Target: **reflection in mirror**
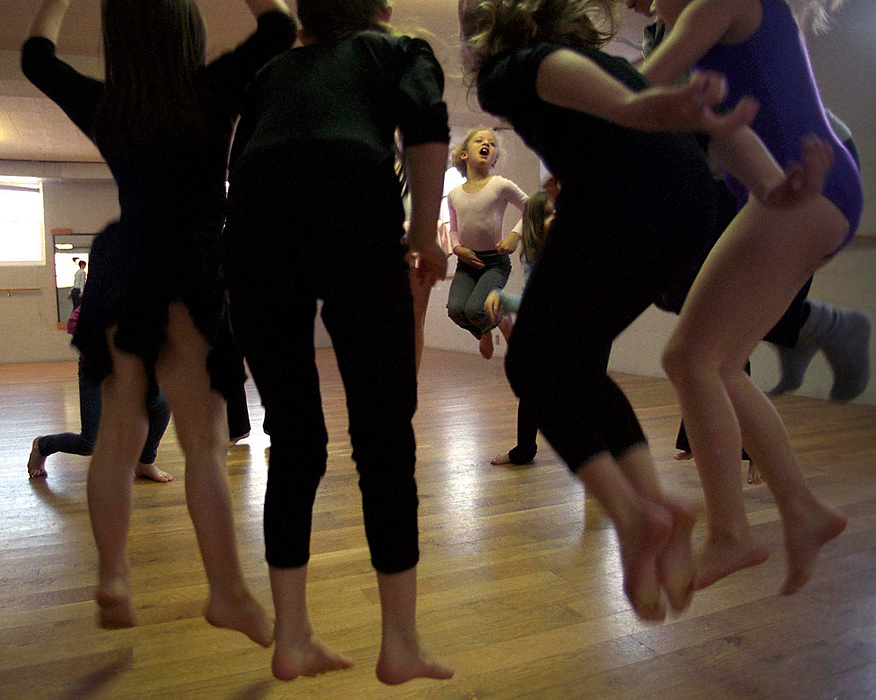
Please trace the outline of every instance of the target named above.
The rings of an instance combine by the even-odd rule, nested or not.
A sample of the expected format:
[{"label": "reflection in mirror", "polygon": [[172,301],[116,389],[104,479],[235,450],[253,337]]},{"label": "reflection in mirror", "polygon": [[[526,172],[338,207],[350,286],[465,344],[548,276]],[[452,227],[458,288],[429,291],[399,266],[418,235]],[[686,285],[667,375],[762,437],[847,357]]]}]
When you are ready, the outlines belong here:
[{"label": "reflection in mirror", "polygon": [[87,277],[89,257],[92,243],[95,238],[94,234],[74,234],[53,234],[53,242],[58,318],[59,323],[65,323],[73,311],[74,305],[72,290],[76,281],[76,274],[80,269],[80,260],[86,263],[84,270]]}]

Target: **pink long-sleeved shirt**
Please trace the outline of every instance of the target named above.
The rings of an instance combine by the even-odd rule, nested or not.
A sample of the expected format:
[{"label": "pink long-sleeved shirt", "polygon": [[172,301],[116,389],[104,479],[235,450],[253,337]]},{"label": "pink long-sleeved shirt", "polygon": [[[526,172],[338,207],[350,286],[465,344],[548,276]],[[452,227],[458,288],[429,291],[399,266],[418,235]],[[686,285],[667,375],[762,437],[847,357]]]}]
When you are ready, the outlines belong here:
[{"label": "pink long-sleeved shirt", "polygon": [[[518,208],[522,215],[527,196],[516,184],[500,176],[492,176],[485,186],[477,192],[469,193],[464,190],[462,185],[456,187],[448,194],[448,200],[450,215],[450,238],[453,247],[460,245],[475,251],[484,251],[493,249],[502,238],[502,227],[505,212],[509,204]],[[513,229],[519,232],[520,223]]]}]

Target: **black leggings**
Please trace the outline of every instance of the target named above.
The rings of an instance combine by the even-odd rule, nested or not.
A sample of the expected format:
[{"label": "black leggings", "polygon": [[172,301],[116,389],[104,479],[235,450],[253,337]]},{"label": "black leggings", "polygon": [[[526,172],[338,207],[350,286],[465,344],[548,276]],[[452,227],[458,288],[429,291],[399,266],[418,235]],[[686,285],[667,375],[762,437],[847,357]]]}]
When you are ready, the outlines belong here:
[{"label": "black leggings", "polygon": [[704,255],[698,238],[714,224],[714,204],[709,198],[649,219],[624,210],[601,224],[586,212],[568,213],[562,193],[550,234],[530,278],[510,342],[506,363],[507,376],[517,396],[532,406],[540,429],[572,471],[601,451],[616,457],[646,440],[628,399],[606,373],[612,341],[672,285],[678,269],[689,269],[693,262],[688,258]]},{"label": "black leggings", "polygon": [[399,573],[418,563],[417,494],[415,479],[415,440],[411,422],[416,408],[413,307],[399,224],[371,221],[359,212],[347,222],[332,221],[326,215],[311,229],[299,219],[294,231],[283,230],[277,218],[269,222],[229,220],[227,227],[229,246],[228,274],[233,326],[270,420],[271,448],[264,517],[266,556],[269,565],[285,569],[302,566],[309,560],[314,498],[327,463],[327,441],[313,343],[314,323],[318,298],[323,300],[322,317],[332,341],[346,392],[350,435],[362,495],[365,529],[374,568],[381,573]]}]

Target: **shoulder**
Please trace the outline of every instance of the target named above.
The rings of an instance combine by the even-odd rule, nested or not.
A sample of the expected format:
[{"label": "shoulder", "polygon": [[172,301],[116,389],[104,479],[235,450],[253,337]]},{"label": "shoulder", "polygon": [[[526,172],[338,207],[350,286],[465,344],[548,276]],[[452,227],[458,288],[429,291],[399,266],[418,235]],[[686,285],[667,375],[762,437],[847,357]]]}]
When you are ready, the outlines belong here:
[{"label": "shoulder", "polygon": [[543,42],[530,47],[504,51],[487,60],[478,72],[476,83],[478,98],[482,107],[489,112],[501,115],[507,115],[516,107],[537,97],[535,86],[539,68],[543,60],[552,53],[569,47],[559,44]]},{"label": "shoulder", "polygon": [[457,200],[464,192],[463,185],[461,184],[453,188],[447,195],[450,200]]},{"label": "shoulder", "polygon": [[429,43],[422,39],[405,35],[397,35],[375,30],[366,30],[355,35],[351,40],[353,45],[365,48],[379,55],[397,57],[401,58],[421,55],[434,58],[434,53]]}]

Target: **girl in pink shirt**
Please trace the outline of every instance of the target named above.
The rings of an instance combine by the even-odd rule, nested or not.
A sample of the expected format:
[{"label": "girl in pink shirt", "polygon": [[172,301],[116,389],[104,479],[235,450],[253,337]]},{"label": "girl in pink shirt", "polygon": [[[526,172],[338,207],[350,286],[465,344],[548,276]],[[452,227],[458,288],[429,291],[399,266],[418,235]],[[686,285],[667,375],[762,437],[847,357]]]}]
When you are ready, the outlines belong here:
[{"label": "girl in pink shirt", "polygon": [[449,318],[479,339],[481,355],[489,360],[493,353],[492,329],[498,325],[507,339],[510,332],[510,318],[491,320],[484,310],[484,302],[491,291],[504,288],[511,270],[510,254],[514,252],[520,240],[519,225],[503,239],[502,226],[506,208],[510,204],[523,211],[527,196],[516,184],[504,178],[489,174],[498,159],[498,146],[495,133],[488,129],[477,128],[470,131],[452,153],[452,164],[466,177],[466,181],[448,194],[452,250],[459,260],[450,289],[447,306]]}]

